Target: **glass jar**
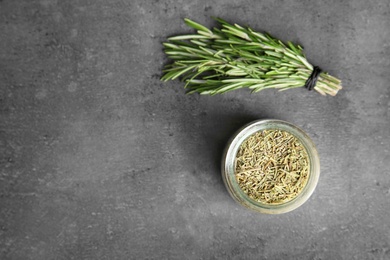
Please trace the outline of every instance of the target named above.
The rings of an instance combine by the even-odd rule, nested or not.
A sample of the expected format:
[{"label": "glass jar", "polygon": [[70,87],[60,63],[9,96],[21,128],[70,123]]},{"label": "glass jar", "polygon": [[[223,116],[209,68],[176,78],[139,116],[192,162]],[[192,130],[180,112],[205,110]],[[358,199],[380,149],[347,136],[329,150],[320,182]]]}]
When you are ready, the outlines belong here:
[{"label": "glass jar", "polygon": [[[222,162],[222,176],[226,187],[232,197],[240,204],[246,207],[261,213],[274,214],[286,213],[297,208],[307,201],[314,191],[319,179],[320,171],[320,163],[318,154],[315,145],[306,133],[295,125],[281,120],[269,119],[265,119],[252,122],[244,126],[236,132],[230,140],[227,145],[224,152]],[[309,171],[308,180],[304,188],[296,197],[289,201],[281,204],[268,204],[259,202],[252,199],[243,192],[236,180],[235,173],[235,161],[236,155],[241,145],[248,137],[256,132],[270,129],[286,131],[295,136],[302,144],[306,149],[309,160]]]}]

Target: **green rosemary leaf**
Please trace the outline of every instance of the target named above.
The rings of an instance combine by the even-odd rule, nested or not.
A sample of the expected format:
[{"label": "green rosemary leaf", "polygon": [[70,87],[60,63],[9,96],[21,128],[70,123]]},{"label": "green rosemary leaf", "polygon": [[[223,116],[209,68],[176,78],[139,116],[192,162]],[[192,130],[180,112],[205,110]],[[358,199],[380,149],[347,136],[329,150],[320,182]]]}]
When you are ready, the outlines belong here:
[{"label": "green rosemary leaf", "polygon": [[271,51],[267,51],[269,50],[265,51],[265,53],[271,56],[278,58],[282,58],[283,56],[283,54],[277,52]]},{"label": "green rosemary leaf", "polygon": [[174,49],[175,50],[180,49],[180,47],[174,44],[170,43],[163,43],[163,44],[167,49],[171,48],[169,49]]},{"label": "green rosemary leaf", "polygon": [[251,40],[247,34],[246,33],[236,29],[232,27],[228,27],[226,26],[224,27],[228,29],[222,29],[221,31],[226,33],[229,34],[236,36],[237,36],[244,39],[248,41],[252,41]]},{"label": "green rosemary leaf", "polygon": [[201,46],[205,46],[203,47],[208,46],[208,44],[201,41],[195,40],[190,40],[190,42],[196,45]]},{"label": "green rosemary leaf", "polygon": [[213,56],[216,55],[214,54],[218,52],[212,49],[208,48],[207,48],[200,46],[199,45],[199,49],[203,50],[204,52]]},{"label": "green rosemary leaf", "polygon": [[198,65],[194,65],[190,66],[184,69],[177,71],[170,71],[170,72],[166,74],[170,76],[167,76],[167,80],[171,79],[172,80],[176,79],[177,78],[181,75],[192,69],[193,69]]},{"label": "green rosemary leaf", "polygon": [[219,39],[215,40],[216,43],[229,44],[239,44],[243,43],[240,41],[230,39]]},{"label": "green rosemary leaf", "polygon": [[187,18],[184,19],[184,20],[187,25],[197,30],[203,31],[207,33],[212,34],[212,31],[210,30],[206,27]]},{"label": "green rosemary leaf", "polygon": [[168,38],[169,41],[176,41],[192,39],[208,39],[209,37],[202,35],[182,35],[180,36],[176,36]]},{"label": "green rosemary leaf", "polygon": [[180,57],[192,57],[196,58],[200,56],[199,55],[192,53],[184,51],[166,51],[166,54]]},{"label": "green rosemary leaf", "polygon": [[289,41],[287,43],[289,47],[295,54],[300,55],[301,55],[301,51],[297,49],[293,43]]},{"label": "green rosemary leaf", "polygon": [[225,79],[220,81],[223,83],[235,82],[250,83],[260,83],[264,81],[259,79],[242,78],[235,78],[233,79]]},{"label": "green rosemary leaf", "polygon": [[243,76],[247,75],[247,72],[244,71],[240,69],[232,69],[227,71],[226,70],[226,75],[233,76]]},{"label": "green rosemary leaf", "polygon": [[245,84],[245,82],[236,82],[238,83],[228,84],[224,85],[216,89],[215,94],[221,94],[226,92],[229,91],[236,89],[238,89],[244,86]]},{"label": "green rosemary leaf", "polygon": [[259,42],[263,42],[268,40],[267,39],[262,33],[252,31],[249,27],[250,34],[256,37],[256,38]]}]

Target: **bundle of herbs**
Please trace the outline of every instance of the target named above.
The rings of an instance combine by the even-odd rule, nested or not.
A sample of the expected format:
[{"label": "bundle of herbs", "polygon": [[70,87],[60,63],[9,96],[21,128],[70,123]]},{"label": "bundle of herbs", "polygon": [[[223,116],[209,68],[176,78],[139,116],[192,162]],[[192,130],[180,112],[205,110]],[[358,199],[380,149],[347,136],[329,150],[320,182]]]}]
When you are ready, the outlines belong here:
[{"label": "bundle of herbs", "polygon": [[220,18],[216,18],[222,28],[216,28],[210,29],[189,19],[184,19],[187,25],[197,30],[197,34],[181,35],[168,38],[168,42],[163,43],[165,47],[165,53],[173,62],[165,67],[162,81],[174,80],[180,77],[185,83],[185,87],[189,93],[196,93],[213,95],[244,88],[248,88],[255,92],[271,88],[279,89],[281,91],[294,88],[305,87],[310,90],[314,89],[322,95],[335,95],[342,88],[341,81],[309,63],[304,55],[302,47],[291,42],[284,43],[268,34],[257,32],[248,27],[243,27],[237,24],[232,25]]}]

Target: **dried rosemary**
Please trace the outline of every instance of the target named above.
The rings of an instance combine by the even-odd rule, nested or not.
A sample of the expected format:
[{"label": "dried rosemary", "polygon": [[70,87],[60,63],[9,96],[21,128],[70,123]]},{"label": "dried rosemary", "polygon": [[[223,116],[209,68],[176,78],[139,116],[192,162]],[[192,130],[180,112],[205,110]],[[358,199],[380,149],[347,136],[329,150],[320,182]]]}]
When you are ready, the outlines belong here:
[{"label": "dried rosemary", "polygon": [[235,177],[241,189],[252,199],[259,202],[269,204],[278,204],[287,202],[295,198],[303,189],[307,183],[309,175],[309,159],[306,149],[300,141],[293,135],[286,131],[278,130],[264,130],[255,133],[248,137],[241,145],[236,156],[235,169]]}]

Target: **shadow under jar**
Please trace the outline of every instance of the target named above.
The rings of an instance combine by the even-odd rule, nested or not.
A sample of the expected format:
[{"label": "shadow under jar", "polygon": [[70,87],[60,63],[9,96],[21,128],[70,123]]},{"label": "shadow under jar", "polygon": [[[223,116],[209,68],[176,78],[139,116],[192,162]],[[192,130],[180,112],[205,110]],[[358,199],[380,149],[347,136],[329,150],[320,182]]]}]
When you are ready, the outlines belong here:
[{"label": "shadow under jar", "polygon": [[[241,128],[230,140],[224,152],[222,163],[222,175],[224,183],[230,194],[239,204],[261,213],[274,214],[286,213],[297,208],[307,201],[313,192],[318,182],[320,171],[320,165],[318,153],[313,142],[304,131],[290,123],[284,121],[272,119],[253,121]],[[304,170],[300,170],[299,161],[297,167],[295,161],[292,170],[288,165],[283,168],[278,164],[272,156],[264,157],[252,155],[252,151],[248,151],[251,157],[248,160],[256,166],[244,171],[239,169],[245,163],[241,157],[238,158],[238,154],[242,155],[244,149],[249,149],[248,141],[252,142],[252,147],[259,147],[260,144],[266,147],[262,150],[276,150],[270,143],[264,143],[266,139],[259,139],[257,145],[255,138],[268,138],[267,134],[275,134],[275,139],[279,139],[278,146],[286,144],[294,141],[294,147],[298,147],[300,153],[305,155],[302,159],[304,166]],[[287,152],[283,150],[284,157],[280,160],[290,160],[291,152],[296,157],[296,151],[286,147]],[[279,184],[287,184],[292,181],[296,187],[293,193],[289,194],[290,188]],[[281,176],[268,176],[264,169],[270,167],[278,168],[270,171],[273,174],[278,174]],[[281,137],[285,138],[286,142],[281,142]],[[275,194],[275,198],[269,195]],[[295,178],[293,181],[291,175]],[[260,164],[262,167],[257,168]]]}]

